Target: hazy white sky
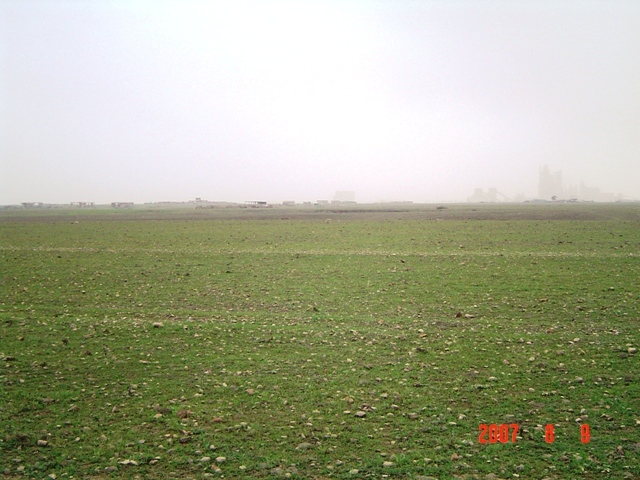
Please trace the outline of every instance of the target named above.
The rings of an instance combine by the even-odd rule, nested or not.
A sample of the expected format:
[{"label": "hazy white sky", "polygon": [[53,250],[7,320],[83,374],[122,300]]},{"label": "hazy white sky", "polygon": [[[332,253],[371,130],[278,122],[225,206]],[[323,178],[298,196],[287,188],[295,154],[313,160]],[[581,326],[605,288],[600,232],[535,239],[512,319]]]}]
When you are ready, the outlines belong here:
[{"label": "hazy white sky", "polygon": [[464,200],[477,188],[496,187],[506,195],[536,196],[539,166],[563,171],[566,184],[585,184],[640,199],[640,1],[354,1],[61,1],[0,0],[0,205],[32,201],[59,203],[75,201],[181,201],[200,197],[210,200],[330,200],[336,190],[354,190],[358,201],[404,200],[423,201]]}]

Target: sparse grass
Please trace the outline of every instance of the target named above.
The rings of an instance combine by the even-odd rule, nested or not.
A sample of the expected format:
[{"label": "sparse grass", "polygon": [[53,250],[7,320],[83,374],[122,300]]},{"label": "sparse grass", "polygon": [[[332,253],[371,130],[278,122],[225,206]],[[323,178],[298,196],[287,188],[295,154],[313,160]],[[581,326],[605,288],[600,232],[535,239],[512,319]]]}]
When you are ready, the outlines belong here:
[{"label": "sparse grass", "polygon": [[[410,208],[400,211],[253,211],[95,212],[77,217],[76,212],[0,213],[0,369],[0,469],[8,477],[99,478],[221,478],[373,478],[388,477],[483,478],[491,472],[498,478],[637,478],[640,474],[640,400],[637,347],[640,342],[640,209],[636,206],[561,206]],[[478,444],[479,424],[518,423],[520,437],[516,443]],[[580,442],[580,423],[591,425],[591,443]],[[555,424],[555,443],[544,442],[544,426]]]}]

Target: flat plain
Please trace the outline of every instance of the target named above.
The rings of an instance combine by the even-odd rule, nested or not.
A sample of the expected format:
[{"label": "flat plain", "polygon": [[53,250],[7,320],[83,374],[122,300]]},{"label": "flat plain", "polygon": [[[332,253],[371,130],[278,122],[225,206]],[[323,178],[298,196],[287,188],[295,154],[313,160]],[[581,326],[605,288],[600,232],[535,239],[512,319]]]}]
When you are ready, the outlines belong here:
[{"label": "flat plain", "polygon": [[640,206],[636,204],[526,204],[516,205],[415,205],[250,209],[0,210],[0,470],[6,478],[322,478],[497,479],[640,478],[640,307]]}]

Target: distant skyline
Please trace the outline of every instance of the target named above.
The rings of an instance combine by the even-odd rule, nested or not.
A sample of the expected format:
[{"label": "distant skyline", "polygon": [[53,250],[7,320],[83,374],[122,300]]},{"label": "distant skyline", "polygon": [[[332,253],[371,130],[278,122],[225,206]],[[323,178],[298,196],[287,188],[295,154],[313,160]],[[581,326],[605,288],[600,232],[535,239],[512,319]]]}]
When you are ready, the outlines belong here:
[{"label": "distant skyline", "polygon": [[353,192],[360,203],[400,200],[419,202],[464,201],[478,188],[493,188],[508,196],[537,197],[540,167],[562,172],[565,186],[585,185],[639,200],[640,193],[640,1],[363,1],[241,1],[0,0],[0,204],[132,201],[136,203],[189,200],[198,197],[213,201],[265,200],[269,202],[331,200],[336,192]]}]

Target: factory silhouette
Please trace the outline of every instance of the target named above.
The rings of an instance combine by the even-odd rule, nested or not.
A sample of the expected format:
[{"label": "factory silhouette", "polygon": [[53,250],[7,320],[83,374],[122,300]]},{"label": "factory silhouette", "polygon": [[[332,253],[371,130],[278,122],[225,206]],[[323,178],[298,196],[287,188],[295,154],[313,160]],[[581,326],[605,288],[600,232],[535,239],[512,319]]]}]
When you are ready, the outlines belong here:
[{"label": "factory silhouette", "polygon": [[621,194],[615,194],[606,192],[602,192],[599,188],[588,186],[582,181],[579,186],[571,185],[565,185],[563,181],[562,170],[552,171],[547,164],[539,169],[538,191],[536,199],[528,199],[521,195],[511,198],[498,191],[497,188],[489,188],[486,192],[481,188],[476,188],[473,194],[466,201],[474,203],[515,202],[529,201],[540,202],[548,201],[567,202],[585,201],[592,202],[609,202],[628,201],[632,199]]},{"label": "factory silhouette", "polygon": [[545,200],[587,201],[602,202],[608,202],[621,201],[626,199],[623,195],[603,192],[599,188],[587,186],[582,181],[579,186],[571,185],[564,185],[562,177],[562,170],[552,172],[547,165],[546,165],[540,168],[538,190],[538,198]]},{"label": "factory silhouette", "polygon": [[[561,169],[553,172],[547,164],[539,168],[539,173],[537,197],[530,197],[520,194],[510,197],[504,194],[494,187],[488,189],[476,188],[473,194],[466,199],[468,203],[487,203],[510,202],[514,203],[531,202],[635,202],[639,200],[620,194],[602,192],[599,188],[588,186],[583,182],[578,185],[565,185]],[[243,203],[234,201],[209,201],[198,197],[194,200],[182,201],[163,201],[147,202],[143,205],[160,207],[193,206],[197,208],[270,208],[277,205],[288,207],[303,206],[356,205],[356,192],[348,190],[337,190],[332,200],[303,201],[285,200],[280,203],[274,203],[263,200],[250,200]],[[108,207],[109,204],[98,205],[94,202],[80,201],[75,201],[68,204],[51,204],[40,202],[23,202],[19,205],[12,205],[0,206],[5,209],[10,208],[38,209],[45,208],[87,208]],[[111,208],[120,209],[129,209],[134,208],[134,202],[127,202],[117,201],[110,204]],[[374,203],[414,203],[411,201],[383,201]]]}]

